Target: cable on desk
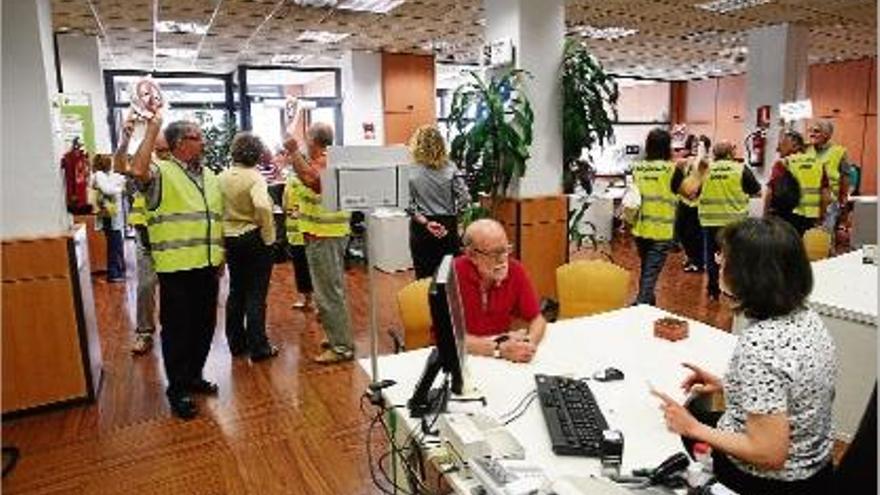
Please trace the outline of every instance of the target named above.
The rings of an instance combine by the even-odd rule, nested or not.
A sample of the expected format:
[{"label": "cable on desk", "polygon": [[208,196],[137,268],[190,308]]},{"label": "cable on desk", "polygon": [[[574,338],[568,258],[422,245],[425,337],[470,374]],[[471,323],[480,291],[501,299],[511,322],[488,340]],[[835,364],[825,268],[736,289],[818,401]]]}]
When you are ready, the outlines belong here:
[{"label": "cable on desk", "polygon": [[[380,421],[385,429],[386,433],[386,437],[391,447],[391,451],[384,454],[379,460],[379,471],[385,473],[381,463],[383,458],[390,454],[397,453],[401,462],[406,470],[410,483],[415,482],[417,493],[426,493],[430,495],[434,493],[422,481],[425,477],[423,464],[420,464],[421,477],[416,472],[404,453],[408,451],[414,451],[420,453],[416,440],[411,436],[406,440],[403,447],[398,446],[392,437],[387,433],[390,429],[381,417]],[[420,457],[420,463],[422,462]]]},{"label": "cable on desk", "polygon": [[529,407],[535,400],[538,396],[537,392],[535,392],[518,413],[514,416],[509,418],[503,422],[503,425],[506,426],[518,419],[527,411]]},{"label": "cable on desk", "polygon": [[523,405],[528,399],[530,401],[525,405],[526,409],[531,402],[529,399],[537,395],[537,390],[535,389],[527,393],[514,407],[511,411],[505,413],[500,415],[499,418],[503,418],[517,414],[517,412]]},{"label": "cable on desk", "polygon": [[[368,465],[373,483],[384,495],[396,495],[398,490],[406,495],[412,495],[412,494],[393,483],[386,475],[386,481],[394,487],[394,491],[391,490],[382,485],[376,475],[372,453],[372,436],[375,426],[381,419],[385,409],[380,409],[370,423],[367,432],[365,444],[367,453]],[[380,471],[382,471],[381,466],[380,467]]]}]

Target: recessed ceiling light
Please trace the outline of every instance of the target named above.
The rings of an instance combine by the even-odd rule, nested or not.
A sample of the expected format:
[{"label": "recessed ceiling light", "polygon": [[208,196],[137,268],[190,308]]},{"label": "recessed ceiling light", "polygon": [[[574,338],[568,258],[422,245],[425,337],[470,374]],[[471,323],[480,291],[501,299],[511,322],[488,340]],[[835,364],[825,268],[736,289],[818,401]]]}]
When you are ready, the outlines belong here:
[{"label": "recessed ceiling light", "polygon": [[753,7],[771,2],[773,0],[714,0],[712,1],[693,5],[694,7],[717,13],[723,14],[735,11]]},{"label": "recessed ceiling light", "polygon": [[404,3],[404,0],[340,0],[336,6],[337,8],[345,10],[364,12],[368,12],[380,14],[385,14]]},{"label": "recessed ceiling light", "polygon": [[207,25],[194,22],[182,22],[166,20],[167,21],[160,21],[156,23],[156,28],[158,32],[165,33],[177,33],[175,34],[189,33],[203,35],[209,30]]},{"label": "recessed ceiling light", "polygon": [[297,39],[298,41],[309,42],[313,42],[325,44],[336,43],[349,36],[350,36],[350,33],[341,33],[325,31],[318,31],[306,30]]},{"label": "recessed ceiling light", "polygon": [[162,56],[174,58],[189,58],[194,57],[198,52],[194,49],[172,48],[156,48],[156,56]]},{"label": "recessed ceiling light", "polygon": [[602,40],[615,40],[636,34],[639,30],[622,27],[613,27],[615,26],[601,28],[589,25],[582,26],[574,27],[574,31],[581,34],[581,36],[593,39]]}]

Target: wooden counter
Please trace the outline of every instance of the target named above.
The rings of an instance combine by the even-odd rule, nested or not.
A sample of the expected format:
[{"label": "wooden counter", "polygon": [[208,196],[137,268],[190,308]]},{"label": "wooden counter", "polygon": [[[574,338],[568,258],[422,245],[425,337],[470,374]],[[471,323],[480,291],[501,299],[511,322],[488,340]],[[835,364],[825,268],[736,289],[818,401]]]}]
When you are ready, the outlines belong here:
[{"label": "wooden counter", "polygon": [[69,234],[53,238],[19,239],[2,241],[2,324],[2,414],[35,409],[62,403],[74,403],[94,400],[100,383],[102,360],[92,288],[86,227],[78,224]]}]

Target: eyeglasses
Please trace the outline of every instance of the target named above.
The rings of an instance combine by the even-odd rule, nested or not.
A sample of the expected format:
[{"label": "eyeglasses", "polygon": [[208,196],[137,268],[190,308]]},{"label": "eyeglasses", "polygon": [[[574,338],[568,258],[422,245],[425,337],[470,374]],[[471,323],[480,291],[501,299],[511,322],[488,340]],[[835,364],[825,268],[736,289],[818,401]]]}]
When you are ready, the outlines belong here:
[{"label": "eyeglasses", "polygon": [[508,256],[513,252],[513,246],[508,244],[508,245],[502,248],[498,248],[490,250],[483,250],[472,246],[473,251],[478,254],[487,258],[498,260],[504,259]]}]

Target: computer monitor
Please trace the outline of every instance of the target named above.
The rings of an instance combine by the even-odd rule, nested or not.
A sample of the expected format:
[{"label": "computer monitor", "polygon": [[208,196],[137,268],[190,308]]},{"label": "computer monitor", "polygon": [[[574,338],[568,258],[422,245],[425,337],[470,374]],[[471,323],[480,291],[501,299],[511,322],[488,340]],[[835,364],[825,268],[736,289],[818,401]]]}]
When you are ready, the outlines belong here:
[{"label": "computer monitor", "polygon": [[[447,255],[443,259],[435,274],[429,289],[429,302],[436,345],[432,350],[416,388],[408,404],[412,417],[421,417],[433,412],[443,411],[449,392],[446,387],[456,394],[461,394],[463,386],[463,370],[466,357],[465,332],[465,320],[452,255]],[[433,383],[441,370],[445,373],[450,383],[445,382],[440,389],[432,389]]]}]

